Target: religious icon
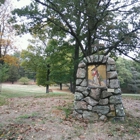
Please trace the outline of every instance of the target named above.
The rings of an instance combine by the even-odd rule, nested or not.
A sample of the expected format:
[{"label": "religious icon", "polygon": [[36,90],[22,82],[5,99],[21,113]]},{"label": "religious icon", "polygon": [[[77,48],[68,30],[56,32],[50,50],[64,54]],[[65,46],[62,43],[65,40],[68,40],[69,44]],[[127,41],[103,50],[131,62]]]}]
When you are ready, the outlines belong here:
[{"label": "religious icon", "polygon": [[99,86],[103,87],[106,87],[106,66],[104,65],[89,65],[88,68],[88,86],[101,87]]}]

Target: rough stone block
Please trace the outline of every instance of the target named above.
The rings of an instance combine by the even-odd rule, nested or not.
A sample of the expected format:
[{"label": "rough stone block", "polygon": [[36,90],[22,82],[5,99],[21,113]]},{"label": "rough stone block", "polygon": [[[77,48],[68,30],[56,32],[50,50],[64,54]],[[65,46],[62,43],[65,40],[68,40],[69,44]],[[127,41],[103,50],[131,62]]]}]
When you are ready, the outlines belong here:
[{"label": "rough stone block", "polygon": [[108,73],[110,71],[111,67],[111,65],[107,65],[107,69],[106,69]]},{"label": "rough stone block", "polygon": [[87,80],[85,78],[80,85],[81,86],[85,86],[83,87],[87,86]]},{"label": "rough stone block", "polygon": [[116,65],[110,65],[110,69],[111,71],[115,71],[116,69]]},{"label": "rough stone block", "polygon": [[104,115],[109,113],[109,107],[107,106],[94,106],[92,110],[94,112],[100,113]]},{"label": "rough stone block", "polygon": [[78,92],[75,92],[74,96],[76,101],[82,100],[84,96],[82,96],[84,95]]},{"label": "rough stone block", "polygon": [[94,106],[98,104],[99,103],[95,100],[89,97],[87,97],[83,99],[85,100],[85,101],[92,106]]},{"label": "rough stone block", "polygon": [[107,121],[107,117],[105,115],[101,115],[99,118],[99,120],[103,121]]},{"label": "rough stone block", "polygon": [[116,110],[115,109],[114,105],[110,105],[110,110],[112,111]]},{"label": "rough stone block", "polygon": [[81,109],[86,110],[87,108],[87,103],[83,101],[75,101],[74,104],[75,110],[83,110]]},{"label": "rough stone block", "polygon": [[102,62],[103,60],[104,55],[103,57],[103,55],[99,55],[99,57],[98,62]]},{"label": "rough stone block", "polygon": [[113,117],[111,120],[115,122],[121,122],[125,121],[125,117]]},{"label": "rough stone block", "polygon": [[92,106],[90,105],[88,105],[87,109],[91,111],[92,110]]},{"label": "rough stone block", "polygon": [[78,86],[76,86],[76,93],[77,91],[82,92],[86,90],[86,87]]},{"label": "rough stone block", "polygon": [[116,115],[115,111],[111,111],[113,112],[110,112],[106,115],[109,117],[115,117]]},{"label": "rough stone block", "polygon": [[109,99],[109,103],[114,104],[118,104],[122,103],[121,96],[119,95],[113,95],[115,96],[111,96]]},{"label": "rough stone block", "polygon": [[117,78],[118,75],[116,71],[112,71],[114,72],[107,72],[107,77],[108,79]]},{"label": "rough stone block", "polygon": [[114,59],[113,59],[109,57],[107,61],[107,64],[115,64],[115,63]]},{"label": "rough stone block", "polygon": [[73,115],[74,117],[80,119],[82,119],[82,115],[75,111],[74,110]]},{"label": "rough stone block", "polygon": [[78,85],[79,86],[82,81],[82,79],[77,79],[76,81],[76,85]]},{"label": "rough stone block", "polygon": [[106,63],[108,58],[107,56],[103,56],[103,58],[102,63]]},{"label": "rough stone block", "polygon": [[89,96],[96,100],[99,100],[101,92],[101,90],[99,89],[91,89]]},{"label": "rough stone block", "polygon": [[96,62],[94,63],[98,62],[99,58],[99,55],[94,55],[93,62]]},{"label": "rough stone block", "polygon": [[110,80],[110,88],[119,88],[120,87],[118,79],[114,79]]},{"label": "rough stone block", "polygon": [[86,90],[82,92],[84,96],[88,96],[89,95],[89,91],[86,91]]},{"label": "rough stone block", "polygon": [[78,68],[77,73],[77,78],[85,78],[86,76],[86,70],[82,68]]},{"label": "rough stone block", "polygon": [[106,98],[113,95],[112,94],[111,92],[103,91],[102,90],[101,97],[102,98]]},{"label": "rough stone block", "polygon": [[114,90],[114,94],[121,94],[121,90],[122,89],[118,88]]},{"label": "rough stone block", "polygon": [[98,120],[98,115],[99,114],[88,111],[83,111],[83,118],[86,119],[91,120],[89,121],[94,121]]},{"label": "rough stone block", "polygon": [[125,115],[124,109],[122,105],[123,104],[120,104],[116,105],[115,109],[116,107],[116,115],[120,117],[124,117]]},{"label": "rough stone block", "polygon": [[85,67],[87,65],[83,62],[82,62],[80,63],[79,63],[78,67],[81,68]]},{"label": "rough stone block", "polygon": [[100,99],[99,102],[100,105],[107,105],[108,103],[108,98],[104,99]]}]

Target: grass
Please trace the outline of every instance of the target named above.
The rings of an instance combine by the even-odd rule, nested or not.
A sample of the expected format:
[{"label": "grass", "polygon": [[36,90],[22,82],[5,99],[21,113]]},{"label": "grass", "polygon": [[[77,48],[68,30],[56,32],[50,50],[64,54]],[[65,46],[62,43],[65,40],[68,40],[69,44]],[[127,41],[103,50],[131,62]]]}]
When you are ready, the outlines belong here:
[{"label": "grass", "polygon": [[68,104],[64,107],[65,106],[60,106],[56,107],[56,108],[65,112],[65,115],[67,119],[72,112],[73,110],[73,103],[70,103]]},{"label": "grass", "polygon": [[39,114],[36,112],[31,113],[33,114],[26,114],[19,116],[19,118],[24,119],[33,118],[38,116]]},{"label": "grass", "polygon": [[140,121],[139,119],[132,116],[128,113],[126,113],[125,121],[123,122],[116,122],[112,121],[112,125],[110,127],[109,133],[113,135],[113,136],[117,135],[122,136],[124,136],[125,133],[126,135],[126,133],[132,136],[136,136],[139,137],[140,127]]},{"label": "grass", "polygon": [[140,100],[140,94],[122,94],[122,97],[124,97],[136,100]]},{"label": "grass", "polygon": [[12,84],[14,85],[8,84],[2,84],[2,90],[0,94],[0,106],[1,106],[7,103],[7,99],[6,101],[7,98],[22,97],[29,97],[42,98],[55,97],[68,95],[65,93],[60,93],[54,92],[56,93],[51,92],[49,93],[45,93],[46,89],[45,91],[45,87],[43,87],[35,85],[22,85]]},{"label": "grass", "polygon": [[7,104],[7,102],[6,98],[0,95],[0,106],[1,106],[5,104]]}]

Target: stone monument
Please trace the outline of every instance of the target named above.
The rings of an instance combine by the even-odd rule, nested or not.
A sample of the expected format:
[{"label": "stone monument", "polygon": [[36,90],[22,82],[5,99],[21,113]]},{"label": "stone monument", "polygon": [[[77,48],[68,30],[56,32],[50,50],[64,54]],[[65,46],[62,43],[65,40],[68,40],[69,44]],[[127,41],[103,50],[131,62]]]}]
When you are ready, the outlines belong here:
[{"label": "stone monument", "polygon": [[111,58],[107,56],[99,55],[93,55],[86,57],[79,63],[77,72],[76,87],[75,95],[74,108],[74,116],[81,119],[87,119],[92,121],[96,120],[100,120],[104,121],[111,118],[116,120],[123,121],[125,116],[124,108],[122,102],[121,95],[121,91],[118,79],[117,77],[118,77],[116,69],[115,61]]}]

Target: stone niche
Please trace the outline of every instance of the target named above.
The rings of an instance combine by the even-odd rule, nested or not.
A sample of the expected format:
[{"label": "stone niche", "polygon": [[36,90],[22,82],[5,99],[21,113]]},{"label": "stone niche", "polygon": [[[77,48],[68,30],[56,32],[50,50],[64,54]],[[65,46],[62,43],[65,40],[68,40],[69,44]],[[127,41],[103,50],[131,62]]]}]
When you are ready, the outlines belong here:
[{"label": "stone niche", "polygon": [[[121,91],[118,79],[115,62],[113,59],[107,56],[99,55],[92,55],[87,57],[86,57],[79,63],[77,73],[76,86],[74,106],[74,116],[77,118],[82,119],[87,119],[91,121],[100,120],[104,121],[110,119],[118,120],[119,121],[123,121],[125,117],[124,107],[123,107],[121,95]],[[99,68],[100,72],[94,71],[95,69],[98,70]],[[94,78],[96,74],[96,78],[94,80],[93,76]],[[104,75],[101,78],[100,75]],[[94,82],[96,81],[96,85]],[[98,79],[100,82],[97,81]]]}]

